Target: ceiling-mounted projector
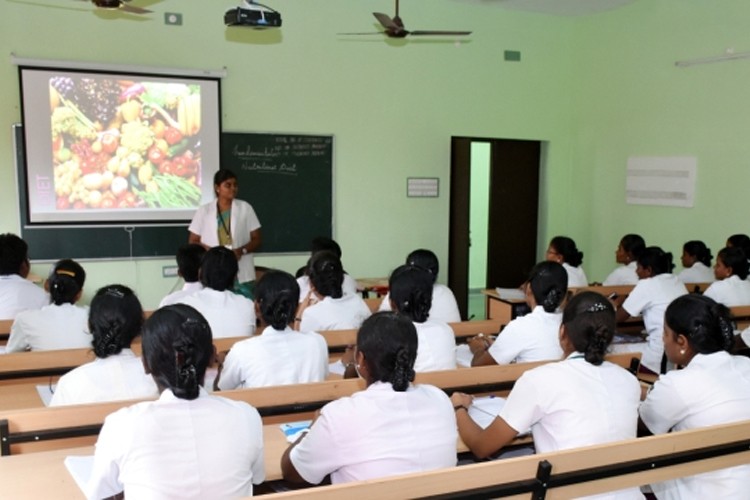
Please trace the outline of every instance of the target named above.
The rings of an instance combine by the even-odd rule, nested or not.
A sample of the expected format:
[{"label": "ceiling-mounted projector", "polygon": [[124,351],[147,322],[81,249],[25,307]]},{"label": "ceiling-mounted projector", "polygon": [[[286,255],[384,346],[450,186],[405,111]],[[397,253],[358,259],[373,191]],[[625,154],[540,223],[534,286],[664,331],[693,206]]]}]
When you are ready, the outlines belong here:
[{"label": "ceiling-mounted projector", "polygon": [[224,17],[225,24],[228,26],[246,26],[254,28],[263,28],[280,27],[282,24],[281,14],[268,6],[260,4],[252,0],[243,0],[239,6],[226,11]]}]

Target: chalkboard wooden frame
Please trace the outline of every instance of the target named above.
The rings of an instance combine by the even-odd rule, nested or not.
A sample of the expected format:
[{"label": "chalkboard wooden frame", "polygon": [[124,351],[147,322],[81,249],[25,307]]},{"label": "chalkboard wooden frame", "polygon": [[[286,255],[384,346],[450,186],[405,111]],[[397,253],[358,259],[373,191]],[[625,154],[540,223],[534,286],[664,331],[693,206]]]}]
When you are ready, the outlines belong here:
[{"label": "chalkboard wooden frame", "polygon": [[[311,240],[317,236],[332,237],[333,221],[333,135],[271,134],[226,132],[221,135],[221,166],[235,171],[239,181],[239,197],[252,203],[262,225],[263,244],[258,253],[307,253]],[[188,240],[187,223],[98,225],[35,226],[28,223],[23,129],[21,124],[14,124],[13,133],[19,203],[21,236],[29,243],[30,258],[34,260],[54,260],[62,258],[91,259],[118,259],[167,257],[175,255],[177,248]],[[252,155],[234,155],[232,151],[248,151],[247,146]]]}]

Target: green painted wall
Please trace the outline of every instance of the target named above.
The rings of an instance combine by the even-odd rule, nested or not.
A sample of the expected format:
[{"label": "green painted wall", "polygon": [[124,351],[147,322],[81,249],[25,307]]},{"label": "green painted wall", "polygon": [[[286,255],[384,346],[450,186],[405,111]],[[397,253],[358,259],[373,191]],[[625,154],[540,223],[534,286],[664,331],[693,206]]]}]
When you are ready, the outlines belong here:
[{"label": "green painted wall", "polygon": [[[601,279],[614,264],[611,252],[622,233],[638,230],[649,241],[676,250],[684,239],[703,238],[717,250],[726,234],[748,230],[741,204],[747,183],[749,105],[746,95],[750,60],[680,69],[673,66],[674,60],[718,54],[731,47],[743,52],[750,4],[744,0],[642,0],[621,9],[582,18],[564,18],[445,0],[408,0],[401,9],[408,28],[469,28],[476,32],[466,41],[412,39],[405,41],[335,36],[339,32],[374,29],[372,10],[390,12],[391,0],[357,3],[344,0],[280,1],[285,26],[281,30],[260,32],[223,27],[223,5],[192,0],[167,0],[153,4],[158,13],[142,18],[93,12],[84,2],[0,2],[0,45],[7,57],[0,68],[0,186],[0,231],[18,231],[18,213],[9,126],[21,119],[17,71],[7,54],[31,58],[203,69],[228,68],[223,84],[223,125],[226,130],[335,134],[335,235],[343,247],[346,269],[356,276],[386,275],[415,247],[432,247],[443,261],[447,260],[449,157],[451,135],[545,140],[540,228],[540,259],[549,236],[560,233],[574,237],[586,254],[585,267],[591,279]],[[679,155],[696,154],[699,164],[696,208],[682,209],[626,206],[624,202],[625,163],[629,155]],[[87,296],[104,283],[120,280],[136,287],[146,307],[154,307],[175,282],[161,278],[161,267],[172,260],[85,263],[90,277]],[[436,199],[406,199],[405,184],[409,176],[439,176],[442,195]],[[257,263],[294,270],[305,261],[305,256],[260,256]],[[161,11],[182,12],[183,27],[164,26]],[[505,49],[522,51],[521,63],[502,62]],[[46,273],[47,264],[35,266],[35,272]]]}]

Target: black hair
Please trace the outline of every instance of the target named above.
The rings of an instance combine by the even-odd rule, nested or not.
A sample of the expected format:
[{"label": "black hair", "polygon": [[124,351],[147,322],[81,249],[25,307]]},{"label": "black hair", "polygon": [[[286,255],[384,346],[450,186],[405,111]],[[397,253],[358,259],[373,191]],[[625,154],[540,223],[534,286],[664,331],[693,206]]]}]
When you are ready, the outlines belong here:
[{"label": "black hair", "polygon": [[236,175],[231,169],[222,168],[217,171],[214,175],[213,184],[217,186],[228,180],[233,179],[237,179]]},{"label": "black hair", "polygon": [[132,342],[141,332],[144,319],[143,309],[137,297],[129,287],[118,284],[112,284],[99,289],[92,300],[90,305],[88,322],[90,331],[93,336],[92,344],[96,357],[103,358],[120,353],[123,348],[129,348]]},{"label": "black hair", "polygon": [[406,265],[418,267],[427,270],[431,275],[434,284],[437,279],[439,268],[439,262],[437,256],[431,250],[425,249],[418,249],[411,252],[406,259]]},{"label": "black hair", "polygon": [[665,322],[674,333],[684,335],[693,351],[703,354],[708,354],[720,351],[730,351],[734,344],[734,331],[729,311],[727,307],[704,295],[692,294],[687,294],[674,299],[667,308],[665,314]]},{"label": "black hair", "polygon": [[234,252],[222,246],[218,246],[210,249],[206,252],[201,261],[200,276],[201,282],[205,287],[219,291],[224,291],[232,288],[238,272],[238,266],[237,259]]},{"label": "black hair", "polygon": [[397,311],[405,315],[413,321],[419,323],[425,322],[428,318],[432,304],[433,282],[431,274],[426,270],[414,266],[402,265],[393,271],[389,279],[389,287],[390,299],[394,304]]},{"label": "black hair", "polygon": [[528,282],[535,300],[538,305],[542,306],[545,312],[552,313],[557,309],[565,297],[567,290],[568,280],[568,276],[567,272],[562,265],[556,262],[549,261],[545,261],[537,264],[533,267],[529,275]]},{"label": "black hair", "polygon": [[583,252],[579,251],[573,239],[565,236],[555,236],[550,242],[549,246],[553,248],[556,252],[562,256],[564,262],[574,267],[578,267],[582,264],[584,255]]},{"label": "black hair", "polygon": [[4,275],[21,274],[23,264],[28,261],[28,246],[26,242],[17,235],[10,233],[0,234],[0,275]]},{"label": "black hair", "polygon": [[620,244],[623,250],[633,258],[633,260],[637,260],[642,253],[646,247],[644,239],[638,234],[627,234],[621,238]]},{"label": "black hair", "polygon": [[334,240],[327,237],[320,236],[313,239],[311,243],[311,255],[321,251],[328,251],[333,252],[340,260],[342,256],[342,251],[339,244]]},{"label": "black hair", "polygon": [[185,282],[196,282],[201,278],[199,273],[201,265],[201,261],[207,250],[201,245],[193,243],[181,245],[177,252],[176,257],[179,272]]},{"label": "black hair", "polygon": [[294,321],[296,310],[299,302],[300,288],[295,278],[286,272],[278,270],[267,270],[258,282],[255,289],[255,300],[263,320],[277,330],[283,330]]},{"label": "black hair", "polygon": [[705,266],[710,267],[713,256],[710,250],[703,241],[697,240],[690,240],[683,245],[683,250],[686,254],[695,258],[699,262],[703,263]]},{"label": "black hair", "polygon": [[650,246],[645,249],[643,253],[638,259],[638,264],[644,269],[651,269],[653,276],[666,273],[671,273],[674,268],[672,253],[663,251],[659,246]]},{"label": "black hair", "polygon": [[62,259],[57,262],[50,273],[48,280],[49,291],[52,303],[56,305],[69,304],[73,304],[78,294],[84,286],[86,275],[85,271],[80,264],[71,259]]},{"label": "black hair", "polygon": [[745,234],[735,234],[730,236],[727,240],[727,246],[736,247],[740,248],[747,253],[750,253],[750,237]]},{"label": "black hair", "polygon": [[725,266],[732,269],[732,274],[738,276],[741,280],[745,280],[747,278],[750,266],[745,252],[740,247],[726,247],[719,251],[717,258],[721,260]]},{"label": "black hair", "polygon": [[342,285],[344,274],[340,259],[333,252],[327,251],[322,251],[315,254],[311,257],[308,268],[310,281],[317,292],[325,297],[341,298],[343,294],[342,289]]},{"label": "black hair", "polygon": [[183,304],[176,304],[157,309],[144,324],[143,333],[143,358],[148,369],[159,387],[169,389],[180,399],[192,400],[197,398],[204,379],[206,369],[214,353],[210,326],[204,317],[193,307]]},{"label": "black hair", "polygon": [[566,334],[577,351],[583,353],[586,361],[596,366],[601,365],[615,333],[616,324],[614,307],[603,295],[590,291],[585,291],[577,294],[568,302],[563,312],[562,323],[565,327]]},{"label": "black hair", "polygon": [[406,391],[415,376],[414,365],[417,353],[418,340],[415,326],[406,316],[393,312],[377,312],[364,321],[357,334],[357,349],[364,354],[365,362],[369,374],[373,381],[378,381],[391,383],[395,391],[401,392]]}]

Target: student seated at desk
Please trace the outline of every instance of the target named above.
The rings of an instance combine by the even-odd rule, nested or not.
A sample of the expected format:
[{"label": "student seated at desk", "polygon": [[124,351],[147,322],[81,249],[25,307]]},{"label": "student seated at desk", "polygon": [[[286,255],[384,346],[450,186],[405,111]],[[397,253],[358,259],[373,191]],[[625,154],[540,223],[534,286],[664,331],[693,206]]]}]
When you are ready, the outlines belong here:
[{"label": "student seated at desk", "polygon": [[[450,323],[460,322],[461,318],[456,299],[451,289],[446,286],[436,282],[439,270],[439,262],[436,255],[430,250],[424,249],[416,249],[407,256],[405,264],[411,266],[418,267],[427,270],[430,274],[433,283],[432,304],[429,313],[429,319]],[[391,310],[390,295],[386,294],[381,303],[379,311],[387,311]]]},{"label": "student seated at desk", "polygon": [[[640,406],[640,418],[651,433],[657,434],[750,420],[750,361],[747,357],[729,355],[734,342],[733,326],[727,308],[704,296],[686,295],[674,300],[666,310],[663,340],[665,353],[671,362],[685,368],[671,371],[659,377]],[[674,500],[691,498],[742,499],[747,498],[750,481],[750,464],[738,466],[651,485],[652,489],[659,499]]]},{"label": "student seated at desk", "polygon": [[573,239],[565,236],[555,236],[550,242],[546,255],[546,260],[556,262],[562,265],[568,274],[568,287],[572,288],[588,286],[588,280],[582,267],[583,256],[583,252],[579,251]]},{"label": "student seated at desk", "polygon": [[750,236],[741,233],[739,234],[734,234],[729,237],[726,242],[726,247],[733,247],[742,249],[746,253],[744,254],[750,258]]},{"label": "student seated at desk", "polygon": [[646,247],[644,239],[639,234],[626,234],[620,241],[615,253],[616,262],[623,265],[612,271],[602,283],[604,286],[627,285],[633,285],[637,283],[638,279],[636,271],[637,259]]},{"label": "student seated at desk", "polygon": [[327,251],[315,253],[311,259],[309,267],[310,289],[306,298],[299,303],[295,320],[295,329],[306,332],[314,331],[352,329],[358,328],[366,318],[372,313],[362,298],[357,294],[344,294],[342,288],[344,274],[340,259],[333,252]]},{"label": "student seated at desk", "polygon": [[412,321],[416,329],[418,338],[418,346],[414,369],[417,373],[429,371],[444,370],[451,370],[456,368],[456,342],[454,332],[448,324],[442,321],[432,319],[428,317],[432,302],[433,282],[429,272],[418,267],[403,265],[394,270],[389,279],[389,292],[392,309],[404,315]]},{"label": "student seated at desk", "polygon": [[403,316],[390,312],[379,312],[365,321],[357,335],[356,368],[368,386],[365,390],[332,402],[323,407],[307,433],[288,448],[281,459],[282,474],[286,481],[320,483],[329,473],[333,484],[456,466],[456,423],[449,399],[440,389],[426,384],[412,385],[415,374],[413,367],[417,352],[417,334],[413,323]]},{"label": "student seated at desk", "polygon": [[143,358],[146,369],[152,376],[162,393],[158,400],[140,403],[121,409],[106,417],[97,441],[92,474],[86,489],[87,499],[100,499],[123,493],[126,498],[175,498],[186,499],[231,498],[253,495],[253,484],[260,484],[265,478],[261,419],[257,411],[246,403],[209,395],[202,386],[206,369],[214,354],[210,326],[197,310],[189,306],[178,304],[159,309],[146,321],[143,331]]},{"label": "student seated at desk", "polygon": [[142,361],[130,348],[132,341],[140,334],[143,323],[143,311],[139,300],[130,288],[122,285],[114,284],[99,289],[92,300],[88,320],[88,327],[93,337],[93,350],[97,357],[95,361],[79,366],[61,377],[55,389],[50,406],[56,406],[144,398],[154,398],[158,396],[158,390],[152,378],[145,373]]},{"label": "student seated at desk", "polygon": [[711,268],[711,261],[713,257],[710,250],[703,241],[695,240],[687,241],[683,246],[683,252],[681,258],[681,262],[684,269],[678,274],[678,279],[684,283],[709,283],[715,280],[714,272]]},{"label": "student seated at desk", "polygon": [[[310,260],[315,253],[322,251],[332,251],[340,260],[342,257],[342,252],[340,246],[335,240],[325,237],[315,237],[311,243],[311,256],[306,266],[303,266],[297,273],[297,280],[300,290],[300,301],[304,300],[308,296],[310,291],[309,266]],[[349,274],[344,271],[342,286],[342,290],[344,294],[358,294],[358,284]]]},{"label": "student seated at desk", "polygon": [[715,280],[702,294],[727,307],[750,305],[750,284],[747,280],[749,268],[747,257],[742,249],[735,247],[726,247],[718,253],[714,268]]},{"label": "student seated at desk", "polygon": [[88,331],[87,322],[89,312],[88,308],[75,305],[81,297],[86,274],[83,268],[75,261],[67,259],[56,262],[47,281],[52,303],[37,310],[27,310],[19,313],[12,324],[6,352],[39,351],[90,347],[91,337]]},{"label": "student seated at desk", "polygon": [[669,304],[676,298],[688,293],[684,284],[671,272],[674,267],[671,253],[665,252],[658,246],[647,247],[638,260],[637,270],[639,277],[639,281],[617,311],[617,322],[623,322],[632,316],[642,316],[648,337],[646,346],[642,349],[641,370],[657,374],[661,372],[663,349],[662,337],[664,321],[664,312]]},{"label": "student seated at desk", "polygon": [[236,294],[232,291],[238,271],[237,257],[233,251],[223,247],[213,247],[207,251],[202,260],[200,272],[201,282],[205,288],[178,300],[179,302],[192,306],[202,314],[211,326],[213,338],[220,338],[252,335],[256,326],[256,317],[253,302],[242,295]]},{"label": "student seated at desk", "polygon": [[[460,437],[478,458],[488,457],[513,440],[518,434],[531,429],[537,454],[542,453],[635,438],[641,389],[637,378],[621,367],[603,360],[615,331],[615,313],[613,307],[606,298],[596,292],[581,292],[573,297],[564,309],[559,341],[564,354],[563,361],[547,364],[527,371],[518,379],[500,413],[486,429],[479,427],[468,414],[468,409],[472,404],[472,396],[456,392],[451,397],[456,413]],[[637,487],[596,497],[614,499],[643,498]]]},{"label": "student seated at desk", "polygon": [[26,242],[16,235],[10,233],[0,234],[0,319],[14,319],[19,312],[29,309],[40,309],[49,303],[49,296],[38,286],[26,279],[30,271],[30,264],[28,256],[28,246]]},{"label": "student seated at desk", "polygon": [[563,354],[558,337],[562,316],[558,308],[566,296],[568,275],[562,265],[555,262],[546,261],[537,264],[532,270],[524,287],[527,303],[531,309],[531,313],[513,320],[506,326],[494,342],[484,335],[475,337],[468,342],[473,355],[472,366],[479,366],[517,362],[528,362],[550,360],[559,360]]},{"label": "student seated at desk", "polygon": [[163,298],[159,305],[161,307],[179,302],[181,298],[203,289],[203,285],[200,281],[200,270],[201,262],[206,250],[201,244],[189,243],[180,247],[177,252],[176,257],[178,268],[178,275],[185,281],[182,289],[169,294]]},{"label": "student seated at desk", "polygon": [[262,323],[266,325],[261,334],[234,344],[221,365],[216,385],[221,390],[314,382],[319,382],[326,379],[328,372],[328,349],[325,339],[316,332],[296,332],[292,328],[298,303],[299,288],[295,279],[288,273],[276,270],[268,270],[258,282],[255,291],[255,306]]}]

